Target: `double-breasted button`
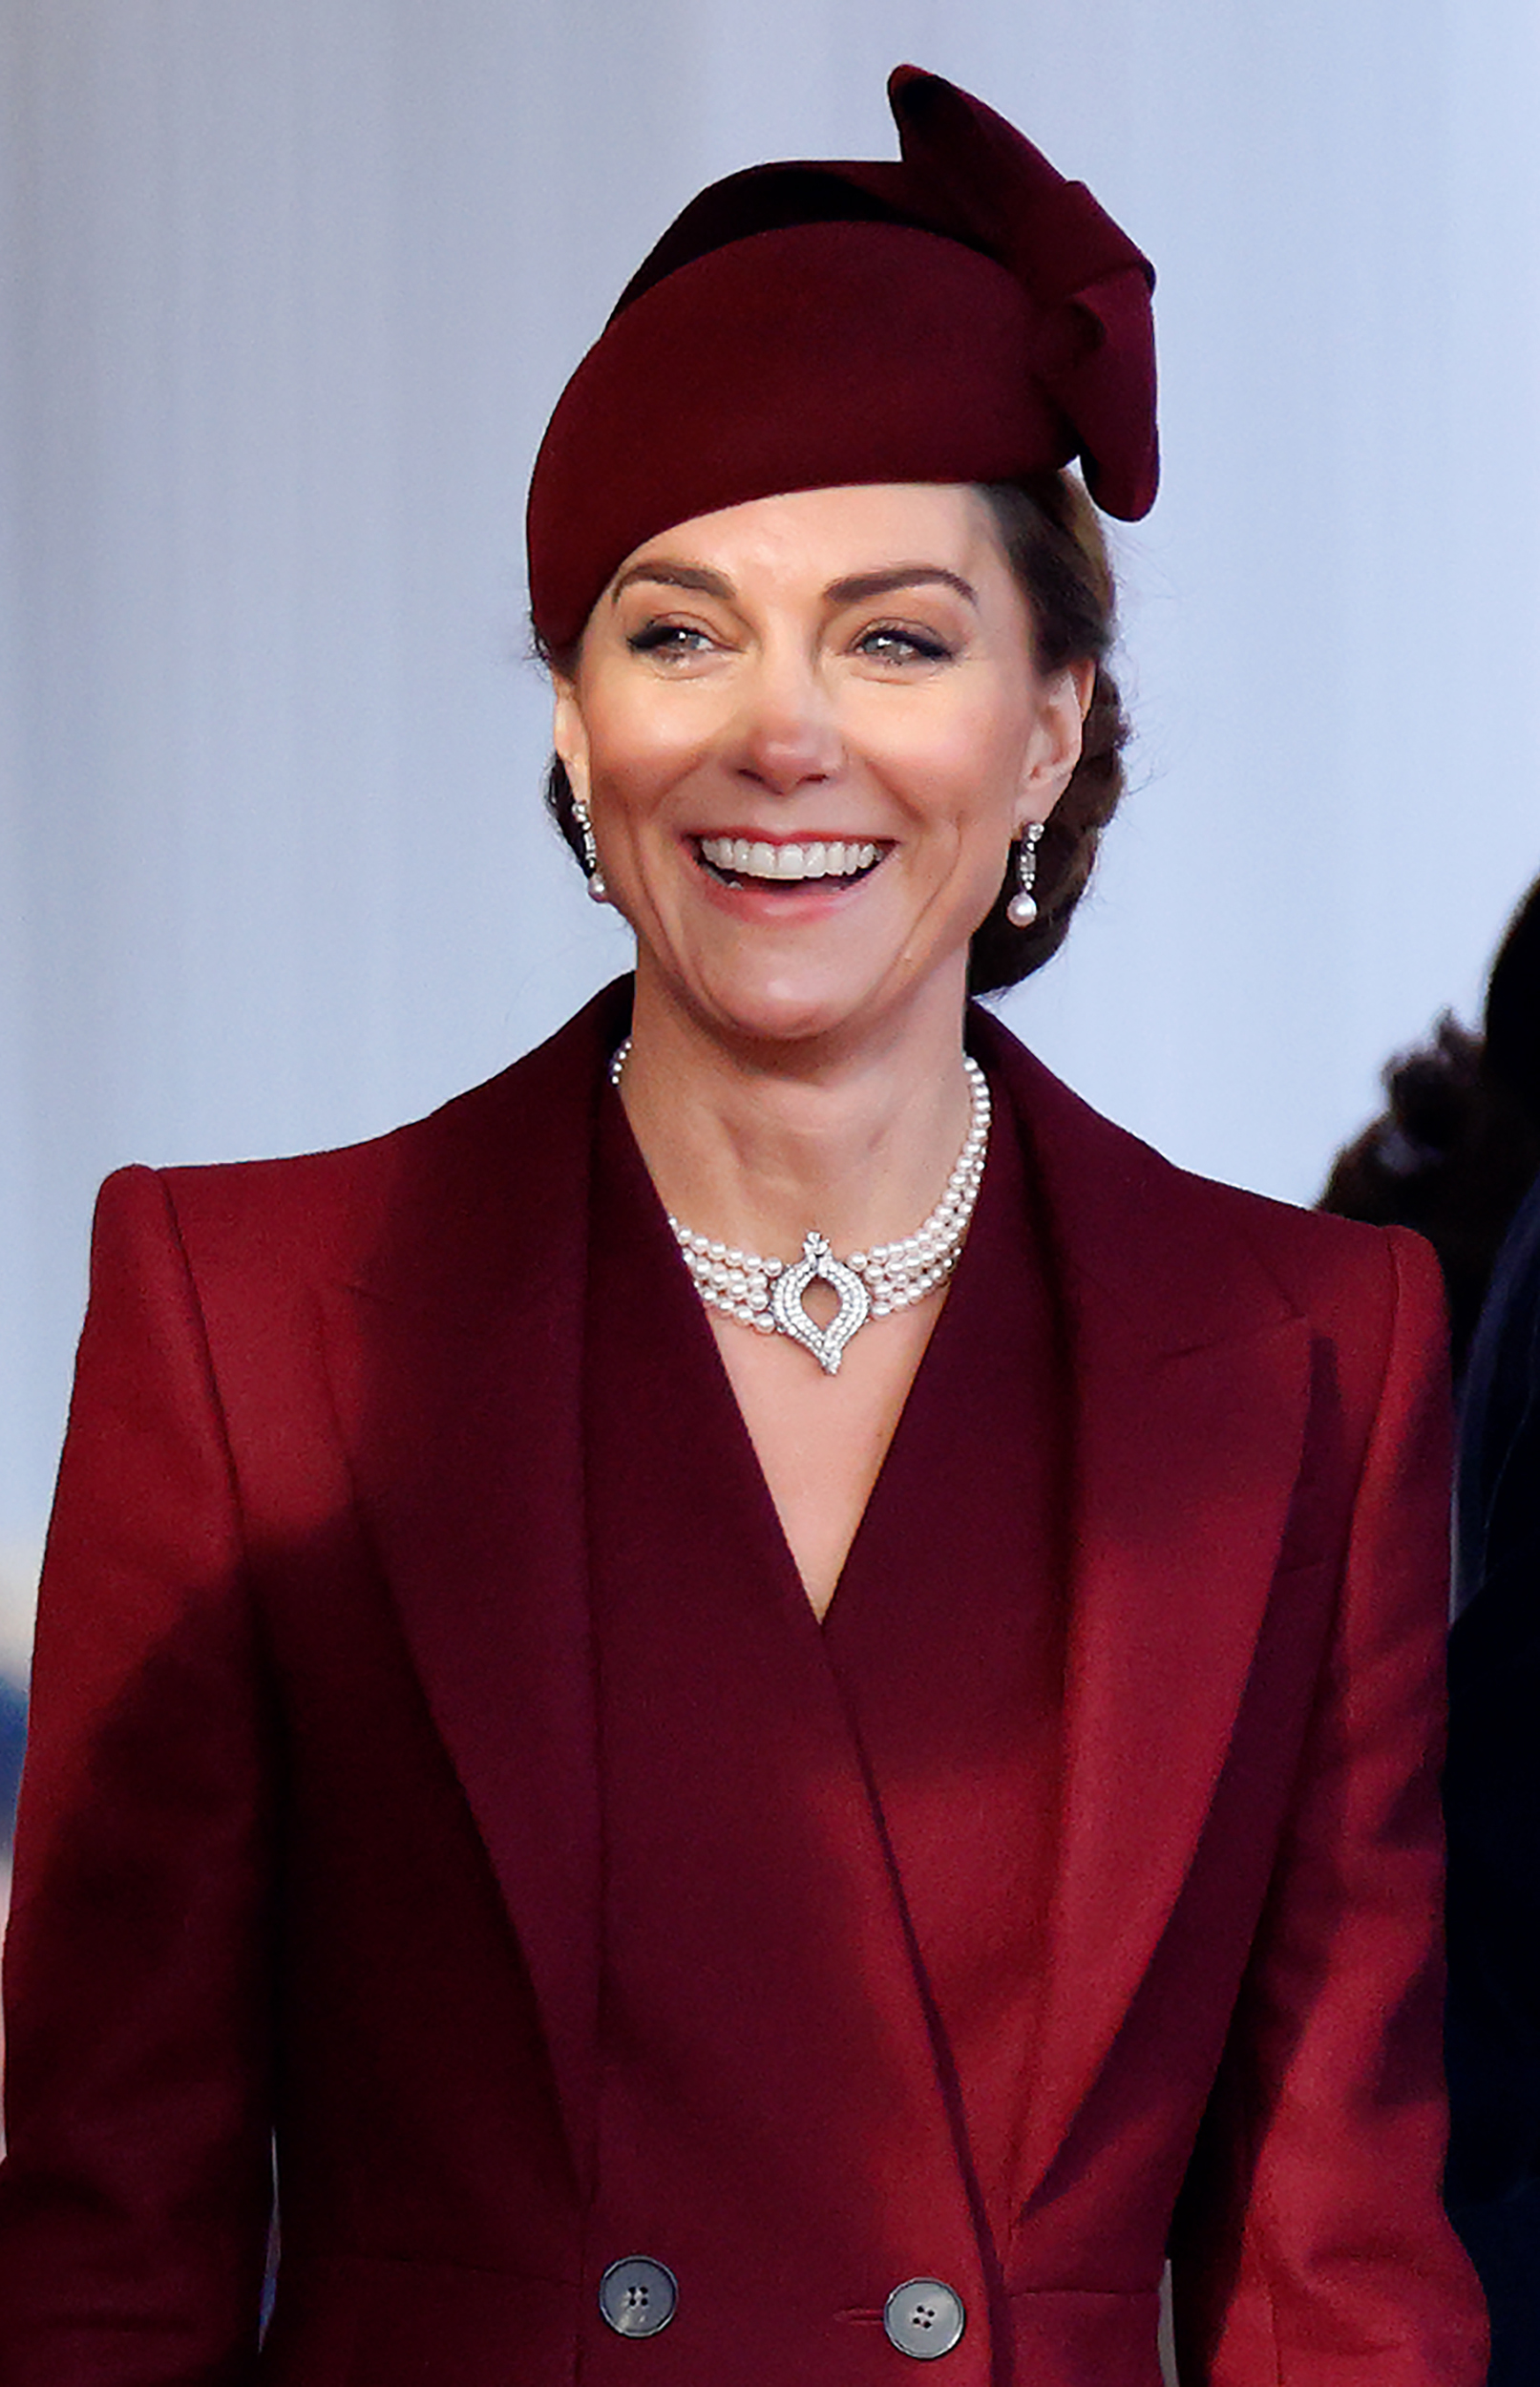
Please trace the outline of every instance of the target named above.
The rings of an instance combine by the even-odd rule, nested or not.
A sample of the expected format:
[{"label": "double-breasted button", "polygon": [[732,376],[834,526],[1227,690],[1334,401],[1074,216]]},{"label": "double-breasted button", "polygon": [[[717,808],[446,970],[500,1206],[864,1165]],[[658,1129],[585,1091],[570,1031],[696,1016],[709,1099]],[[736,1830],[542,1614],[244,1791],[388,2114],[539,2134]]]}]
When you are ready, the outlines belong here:
[{"label": "double-breasted button", "polygon": [[678,2302],[678,2282],[667,2267],[648,2257],[633,2256],[613,2262],[603,2273],[599,2286],[599,2304],[602,2317],[614,2332],[627,2337],[649,2337],[664,2330],[673,2317]]},{"label": "double-breasted button", "polygon": [[882,2320],[889,2340],[898,2352],[921,2361],[939,2358],[954,2349],[963,2334],[967,2314],[961,2297],[945,2283],[930,2278],[916,2278],[897,2287],[887,2300]]}]

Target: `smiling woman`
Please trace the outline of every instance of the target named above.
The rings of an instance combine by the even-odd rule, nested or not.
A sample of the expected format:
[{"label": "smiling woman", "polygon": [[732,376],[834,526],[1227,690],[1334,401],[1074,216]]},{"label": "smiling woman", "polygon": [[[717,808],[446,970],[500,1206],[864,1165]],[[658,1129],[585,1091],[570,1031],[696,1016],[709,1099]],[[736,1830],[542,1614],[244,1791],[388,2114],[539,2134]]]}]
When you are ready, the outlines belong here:
[{"label": "smiling woman", "polygon": [[[670,1212],[702,1220],[735,1252],[792,1250],[813,1234],[830,1257],[899,1240],[924,1216],[968,1132],[969,1100],[960,1037],[971,940],[1001,891],[1009,852],[1047,818],[1075,770],[1094,664],[1089,657],[1040,669],[1031,610],[984,496],[966,485],[878,484],[806,490],[756,499],[671,527],[621,562],[556,686],[556,751],[605,890],[637,933],[632,1040],[622,1099],[649,1173]],[[763,1303],[752,1322],[779,1328],[785,1342],[749,1344],[714,1317],[725,1364],[810,1601],[824,1616],[935,1320],[945,1277],[910,1285],[902,1319],[852,1351],[854,1335],[878,1316],[848,1291],[825,1374],[844,1371],[839,1388],[808,1382],[797,1346],[825,1350],[796,1308]]]},{"label": "smiling woman", "polygon": [[[1110,581],[1090,502],[1134,518],[1155,495],[1150,267],[1096,203],[979,101],[906,68],[892,78],[902,162],[763,167],[703,192],[647,258],[552,417],[529,498],[532,610],[556,695],[552,802],[591,886],[635,931],[636,971],[493,1083],[374,1144],[277,1163],[110,1180],[43,1589],[9,1970],[11,2153],[0,2180],[0,2371],[8,2386],[620,2387],[639,2364],[670,2387],[879,2387],[918,2358],[965,2387],[1157,2387],[1157,2289],[1169,2255],[1183,2387],[1475,2387],[1484,2364],[1478,2298],[1440,2210],[1437,1748],[1445,1504],[1436,1281],[1422,1247],[1191,1179],[1087,1110],[969,999],[1057,948],[1121,786]],[[283,2257],[264,2334],[275,2143]]]}]

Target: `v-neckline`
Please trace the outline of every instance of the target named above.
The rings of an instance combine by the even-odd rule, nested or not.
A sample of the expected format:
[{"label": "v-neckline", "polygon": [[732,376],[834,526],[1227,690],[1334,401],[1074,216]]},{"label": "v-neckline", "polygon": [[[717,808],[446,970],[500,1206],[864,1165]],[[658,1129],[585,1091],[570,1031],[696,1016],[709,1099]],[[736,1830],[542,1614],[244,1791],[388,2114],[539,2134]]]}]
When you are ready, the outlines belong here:
[{"label": "v-neckline", "polygon": [[606,1088],[596,1124],[597,1181],[612,1186],[619,1210],[628,1214],[637,1301],[676,1371],[687,1370],[700,1399],[720,1413],[715,1424],[732,1445],[733,1473],[755,1495],[745,1527],[763,1535],[779,1596],[795,1610],[802,1630],[826,1646],[837,1614],[852,1607],[851,1591],[866,1571],[865,1552],[881,1533],[883,1516],[906,1466],[905,1452],[948,1403],[948,1385],[960,1392],[966,1381],[975,1324],[986,1314],[991,1251],[1026,1232],[1026,1169],[1009,1109],[1000,1105],[971,1227],[939,1313],[915,1370],[843,1559],[832,1595],[820,1617],[809,1594],[707,1312],[678,1253],[675,1238],[617,1093]]}]

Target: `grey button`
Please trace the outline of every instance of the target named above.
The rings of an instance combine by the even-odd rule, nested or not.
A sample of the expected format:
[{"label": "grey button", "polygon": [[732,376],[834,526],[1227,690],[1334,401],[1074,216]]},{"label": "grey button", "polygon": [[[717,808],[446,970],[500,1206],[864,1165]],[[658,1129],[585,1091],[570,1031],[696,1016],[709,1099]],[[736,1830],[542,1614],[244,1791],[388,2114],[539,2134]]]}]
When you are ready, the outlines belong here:
[{"label": "grey button", "polygon": [[883,2323],[888,2339],[898,2352],[921,2361],[939,2358],[954,2349],[963,2334],[966,2317],[962,2298],[945,2283],[930,2278],[916,2278],[895,2289],[884,2307]]},{"label": "grey button", "polygon": [[607,2267],[599,2285],[599,2304],[602,2317],[617,2334],[630,2337],[648,2337],[661,2332],[673,2317],[678,2300],[678,2283],[667,2267],[650,2258],[636,2256],[619,2260]]}]

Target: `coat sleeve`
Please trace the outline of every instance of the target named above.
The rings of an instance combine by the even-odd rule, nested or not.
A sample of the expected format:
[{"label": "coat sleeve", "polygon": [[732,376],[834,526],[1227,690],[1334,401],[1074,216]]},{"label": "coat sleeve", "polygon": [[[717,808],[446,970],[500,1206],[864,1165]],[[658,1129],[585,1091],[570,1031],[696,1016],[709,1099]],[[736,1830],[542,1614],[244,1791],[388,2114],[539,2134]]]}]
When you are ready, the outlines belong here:
[{"label": "coat sleeve", "polygon": [[1439,2203],[1445,2123],[1440,2050],[1442,1847],[1438,1805],[1448,1573],[1448,1394],[1437,1268],[1418,1239],[1397,1233],[1388,1243],[1395,1283],[1374,1411],[1352,1507],[1334,1619],[1286,1833],[1171,2239],[1173,2304],[1182,2387],[1469,2387],[1485,2378],[1485,2324],[1479,2292]]},{"label": "coat sleeve", "polygon": [[136,1169],[109,1180],[98,1202],[88,1312],[43,1578],[6,1974],[8,2161],[0,2174],[0,2376],[9,2387],[226,2387],[252,2375],[271,2186],[269,1944],[272,1747],[262,1661],[244,1580],[242,1527],[200,1309],[165,1190],[154,1173]]}]

